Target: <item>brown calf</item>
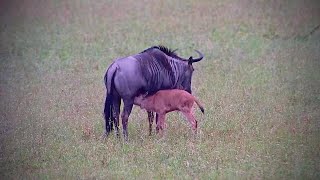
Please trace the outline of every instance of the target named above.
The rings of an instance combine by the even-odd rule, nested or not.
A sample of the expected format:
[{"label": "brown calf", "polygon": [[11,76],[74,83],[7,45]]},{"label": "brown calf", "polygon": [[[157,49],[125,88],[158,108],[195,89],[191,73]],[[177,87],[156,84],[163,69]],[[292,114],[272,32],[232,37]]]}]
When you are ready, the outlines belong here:
[{"label": "brown calf", "polygon": [[193,112],[192,114],[192,109],[194,102],[199,106],[200,110],[204,113],[204,108],[200,103],[194,96],[183,90],[175,89],[169,90],[161,90],[153,95],[149,96],[140,95],[134,99],[134,104],[135,104],[148,111],[152,111],[157,113],[156,121],[157,123],[156,131],[159,132],[159,130],[163,131],[165,121],[165,117],[166,113],[173,111],[181,111],[188,120],[192,126],[192,130],[196,133],[197,125],[197,121],[194,117]]}]

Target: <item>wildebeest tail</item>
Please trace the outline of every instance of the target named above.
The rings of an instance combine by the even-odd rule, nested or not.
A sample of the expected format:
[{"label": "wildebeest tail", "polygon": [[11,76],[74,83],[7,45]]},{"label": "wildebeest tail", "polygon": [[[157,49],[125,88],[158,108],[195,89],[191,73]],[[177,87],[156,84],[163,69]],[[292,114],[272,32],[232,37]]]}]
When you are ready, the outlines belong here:
[{"label": "wildebeest tail", "polygon": [[114,64],[110,66],[105,75],[104,80],[106,88],[106,97],[104,111],[105,127],[106,131],[106,135],[107,135],[111,132],[113,128],[113,124],[111,116],[112,116],[113,112],[112,113],[113,99],[112,92],[114,84],[114,77],[116,73],[117,68]]},{"label": "wildebeest tail", "polygon": [[200,109],[203,114],[204,114],[204,109],[200,102],[199,102],[197,98],[194,98],[196,103]]}]

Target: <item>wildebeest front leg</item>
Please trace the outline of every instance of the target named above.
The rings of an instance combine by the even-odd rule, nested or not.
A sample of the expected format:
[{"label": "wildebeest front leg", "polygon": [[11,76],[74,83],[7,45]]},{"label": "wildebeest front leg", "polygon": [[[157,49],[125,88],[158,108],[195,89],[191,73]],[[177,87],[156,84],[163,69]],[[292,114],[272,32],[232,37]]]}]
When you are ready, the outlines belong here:
[{"label": "wildebeest front leg", "polygon": [[156,126],[158,124],[159,116],[158,112],[157,114],[156,112]]},{"label": "wildebeest front leg", "polygon": [[124,106],[123,111],[121,117],[122,115],[122,119],[123,133],[124,138],[127,142],[128,138],[128,131],[127,129],[128,119],[131,113],[133,105],[133,100],[124,100]]},{"label": "wildebeest front leg", "polygon": [[152,134],[152,126],[154,118],[154,113],[151,111],[147,111],[148,115],[149,125],[149,136],[153,135]]}]

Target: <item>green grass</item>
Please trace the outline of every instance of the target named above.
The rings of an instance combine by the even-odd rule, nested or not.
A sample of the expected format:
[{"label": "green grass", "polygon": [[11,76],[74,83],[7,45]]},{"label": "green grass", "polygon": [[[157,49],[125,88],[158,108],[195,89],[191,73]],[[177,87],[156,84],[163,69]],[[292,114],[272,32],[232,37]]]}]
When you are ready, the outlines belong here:
[{"label": "green grass", "polygon": [[[285,0],[280,2],[258,1],[180,0],[174,1],[80,1],[76,0],[54,1],[27,0],[22,3],[13,1],[3,2],[0,8],[0,39],[0,95],[1,99],[0,144],[0,179],[59,179],[63,178],[136,179],[319,179],[320,117],[320,31],[309,32],[320,23],[320,4],[316,1]],[[193,49],[198,49],[205,54],[205,60],[194,64],[195,70],[192,85],[193,92],[205,106],[205,116],[196,108],[196,116],[199,121],[199,134],[195,138],[182,114],[170,113],[165,137],[148,136],[147,114],[135,106],[129,121],[129,142],[125,144],[113,135],[105,140],[99,139],[104,130],[103,107],[105,92],[103,77],[108,65],[116,58],[136,53],[157,44],[180,49],[178,53],[184,57],[195,56]]]}]

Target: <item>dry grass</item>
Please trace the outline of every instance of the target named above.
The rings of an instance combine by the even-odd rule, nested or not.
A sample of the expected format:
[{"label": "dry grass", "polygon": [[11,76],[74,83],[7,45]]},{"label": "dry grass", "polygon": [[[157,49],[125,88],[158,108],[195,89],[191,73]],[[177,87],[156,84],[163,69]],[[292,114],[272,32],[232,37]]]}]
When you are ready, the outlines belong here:
[{"label": "dry grass", "polygon": [[[0,87],[1,106],[0,143],[0,177],[12,179],[29,178],[50,178],[147,179],[151,178],[164,179],[320,179],[319,135],[320,103],[320,30],[311,32],[320,22],[320,4],[316,1],[239,1],[202,0],[172,1],[108,1],[100,0],[92,2],[72,0],[56,1],[27,0],[22,2],[12,1],[1,2]],[[160,139],[156,136],[148,136],[146,113],[135,107],[129,121],[129,143],[124,144],[113,136],[104,141],[100,140],[104,125],[102,114],[105,92],[103,77],[106,69],[113,59],[135,53],[156,44],[163,44],[173,48],[180,48],[179,53],[185,57],[192,56],[194,47],[204,52],[206,59],[196,64],[193,82],[193,92],[205,105],[206,112],[204,116],[196,110],[201,131],[195,139],[192,135],[188,124],[180,114],[174,113],[169,115],[165,139]]]}]

